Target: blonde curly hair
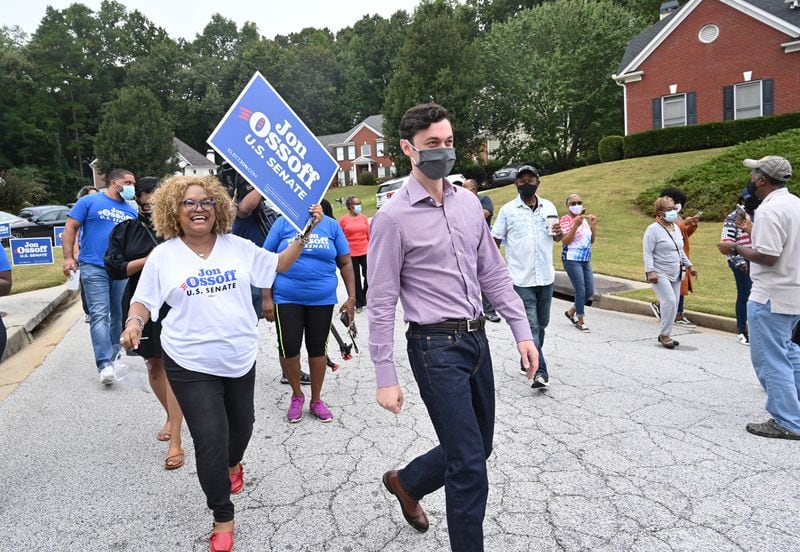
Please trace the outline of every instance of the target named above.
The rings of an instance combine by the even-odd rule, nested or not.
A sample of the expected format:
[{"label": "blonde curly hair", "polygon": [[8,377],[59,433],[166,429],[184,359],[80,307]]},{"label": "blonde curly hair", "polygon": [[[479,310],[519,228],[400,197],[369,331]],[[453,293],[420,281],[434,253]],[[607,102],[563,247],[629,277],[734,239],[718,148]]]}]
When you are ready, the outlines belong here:
[{"label": "blonde curly hair", "polygon": [[660,213],[666,211],[666,206],[672,203],[674,204],[673,200],[667,196],[663,196],[656,199],[653,206],[653,209],[655,217],[660,216]]},{"label": "blonde curly hair", "polygon": [[181,204],[188,187],[194,185],[201,186],[210,198],[216,202],[215,209],[215,222],[211,232],[218,234],[224,234],[229,233],[235,216],[233,204],[224,187],[215,176],[173,176],[163,181],[154,194],[153,223],[157,234],[167,239],[175,238],[184,235],[180,223],[179,210],[183,208]]}]

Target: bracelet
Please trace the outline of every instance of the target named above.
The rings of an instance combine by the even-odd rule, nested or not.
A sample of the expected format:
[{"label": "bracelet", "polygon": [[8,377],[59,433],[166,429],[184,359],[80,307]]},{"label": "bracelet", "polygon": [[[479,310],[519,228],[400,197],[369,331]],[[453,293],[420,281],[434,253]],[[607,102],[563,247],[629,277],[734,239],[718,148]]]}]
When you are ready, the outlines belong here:
[{"label": "bracelet", "polygon": [[132,320],[139,322],[140,326],[140,331],[143,330],[144,326],[145,326],[145,322],[144,318],[138,315],[132,315],[125,320],[125,327],[127,327],[128,323]]},{"label": "bracelet", "polygon": [[291,241],[294,242],[294,241],[298,241],[302,243],[303,245],[307,245],[310,241],[310,237],[300,232],[298,232]]}]

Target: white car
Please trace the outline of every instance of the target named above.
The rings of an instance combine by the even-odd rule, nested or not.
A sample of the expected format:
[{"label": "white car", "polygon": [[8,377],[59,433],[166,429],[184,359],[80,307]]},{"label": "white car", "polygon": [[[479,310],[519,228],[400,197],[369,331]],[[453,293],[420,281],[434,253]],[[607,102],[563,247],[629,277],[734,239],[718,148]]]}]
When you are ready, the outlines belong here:
[{"label": "white car", "polygon": [[[405,185],[409,176],[405,176],[389,180],[379,185],[376,195],[376,208],[379,210],[394,193]],[[451,184],[461,186],[466,179],[465,175],[459,174],[451,174],[446,177]]]}]

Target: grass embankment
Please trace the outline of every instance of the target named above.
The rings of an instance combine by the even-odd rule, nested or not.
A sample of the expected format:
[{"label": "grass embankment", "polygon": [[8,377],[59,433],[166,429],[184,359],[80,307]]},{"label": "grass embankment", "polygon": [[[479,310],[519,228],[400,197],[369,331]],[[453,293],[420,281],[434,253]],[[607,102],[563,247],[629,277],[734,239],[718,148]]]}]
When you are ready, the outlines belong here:
[{"label": "grass embankment", "polygon": [[[61,285],[67,281],[62,272],[63,257],[61,247],[54,247],[54,264],[48,265],[12,266],[12,288],[11,293],[15,294]],[[10,261],[11,257],[9,249],[6,247],[6,254]]]}]

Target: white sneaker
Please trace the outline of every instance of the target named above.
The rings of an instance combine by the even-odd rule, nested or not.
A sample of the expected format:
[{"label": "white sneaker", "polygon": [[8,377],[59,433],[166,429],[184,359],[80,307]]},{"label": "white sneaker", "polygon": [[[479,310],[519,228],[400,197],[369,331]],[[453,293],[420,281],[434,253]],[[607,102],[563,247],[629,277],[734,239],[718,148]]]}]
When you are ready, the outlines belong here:
[{"label": "white sneaker", "polygon": [[85,314],[84,317],[84,322],[86,323],[90,323],[91,319],[90,315],[89,314]]},{"label": "white sneaker", "polygon": [[100,375],[100,383],[103,385],[111,385],[114,381],[114,371],[113,364],[108,364],[104,365],[106,366],[101,370]]},{"label": "white sneaker", "polygon": [[534,379],[533,383],[532,383],[531,387],[535,389],[540,389],[549,387],[549,382],[546,381],[542,375],[537,375]]},{"label": "white sneaker", "polygon": [[744,334],[740,333],[737,337],[738,342],[743,345],[748,346],[750,345],[748,336]]},{"label": "white sneaker", "polygon": [[689,320],[689,319],[682,315],[681,314],[679,318],[674,321],[674,324],[685,328],[696,328],[696,325]]}]

